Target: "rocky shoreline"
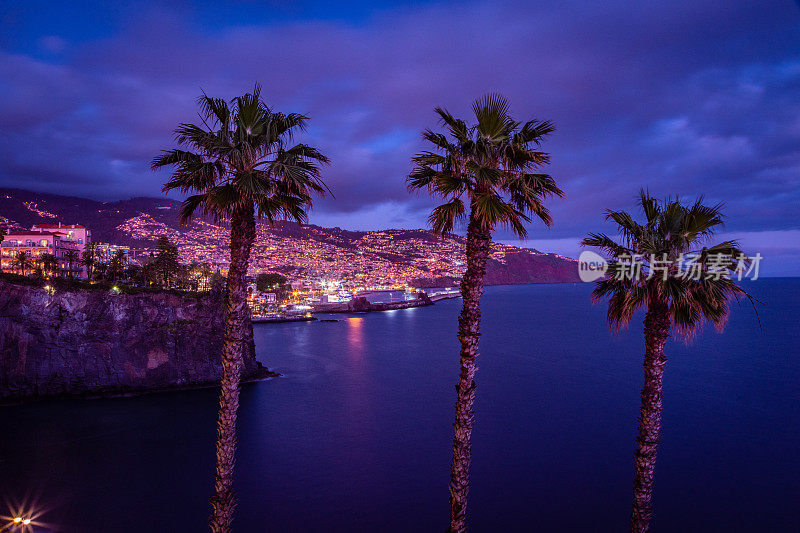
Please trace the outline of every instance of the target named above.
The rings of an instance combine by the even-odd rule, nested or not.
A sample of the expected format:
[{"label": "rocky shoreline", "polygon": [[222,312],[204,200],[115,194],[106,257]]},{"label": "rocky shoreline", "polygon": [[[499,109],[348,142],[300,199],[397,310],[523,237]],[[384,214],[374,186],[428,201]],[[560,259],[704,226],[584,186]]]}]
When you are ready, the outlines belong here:
[{"label": "rocky shoreline", "polygon": [[[20,285],[0,280],[0,403],[12,403],[46,397],[107,397],[215,386],[220,380],[223,327],[223,300],[221,291],[195,297],[163,293],[115,294],[100,290],[49,291],[44,288]],[[245,346],[243,381],[258,380],[277,375],[264,367],[255,359],[255,345],[251,334]]]}]

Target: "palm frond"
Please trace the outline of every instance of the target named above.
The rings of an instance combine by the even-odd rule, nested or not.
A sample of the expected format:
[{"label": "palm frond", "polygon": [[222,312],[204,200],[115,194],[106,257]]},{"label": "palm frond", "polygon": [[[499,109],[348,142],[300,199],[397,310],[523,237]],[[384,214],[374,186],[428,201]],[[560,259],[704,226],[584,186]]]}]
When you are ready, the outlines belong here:
[{"label": "palm frond", "polygon": [[460,198],[456,197],[450,201],[434,208],[429,216],[428,221],[431,226],[433,231],[440,234],[447,234],[451,233],[456,222],[464,218],[465,207]]},{"label": "palm frond", "polygon": [[198,209],[205,210],[205,206],[206,194],[196,194],[186,198],[182,203],[179,216],[180,222],[183,225],[187,224],[195,215]]},{"label": "palm frond", "polygon": [[[533,168],[550,163],[549,154],[531,148],[540,144],[543,137],[555,130],[553,122],[532,120],[523,124],[514,120],[509,114],[509,101],[497,94],[488,94],[473,102],[474,124],[470,125],[440,107],[434,109],[446,129],[445,134],[428,129],[422,132],[423,140],[432,145],[432,150],[419,153],[412,158],[413,168],[406,180],[409,191],[427,188],[432,196],[455,199],[466,193],[470,201],[470,214],[484,229],[491,231],[499,224],[510,229],[520,237],[527,237],[526,225],[534,215],[550,227],[552,218],[543,201],[550,196],[562,196],[563,192],[549,175],[532,172]],[[448,212],[440,207],[430,216],[430,221],[444,227],[442,215]]]},{"label": "palm frond", "polygon": [[464,121],[453,116],[443,108],[439,107],[435,107],[434,110],[439,116],[442,124],[447,126],[452,137],[459,143],[466,143],[469,139],[469,129]]},{"label": "palm frond", "polygon": [[509,133],[516,124],[509,116],[509,103],[507,99],[501,95],[496,93],[489,93],[474,101],[472,107],[474,113],[477,120],[476,130],[480,138],[493,142],[499,141]]},{"label": "palm frond", "polygon": [[[675,329],[686,339],[691,339],[704,324],[710,322],[720,330],[724,327],[730,312],[729,300],[745,297],[752,299],[731,277],[735,269],[746,265],[747,261],[737,242],[732,240],[723,241],[699,250],[693,247],[712,236],[722,223],[721,205],[705,206],[701,198],[690,205],[682,204],[678,198],[668,198],[659,203],[644,190],[640,190],[639,200],[646,222],[640,225],[625,211],[607,211],[606,218],[615,222],[625,244],[619,244],[605,234],[591,233],[582,241],[582,245],[597,247],[618,258],[627,255],[642,254],[644,264],[651,276],[626,279],[618,275],[622,272],[623,262],[612,258],[605,278],[596,283],[593,298],[608,298],[608,321],[613,330],[627,324],[636,309],[652,305],[666,306]],[[652,276],[654,265],[647,259],[650,253],[656,258],[666,258],[668,270],[664,276]],[[680,270],[676,260],[684,256],[695,257],[693,274],[688,275]]]}]

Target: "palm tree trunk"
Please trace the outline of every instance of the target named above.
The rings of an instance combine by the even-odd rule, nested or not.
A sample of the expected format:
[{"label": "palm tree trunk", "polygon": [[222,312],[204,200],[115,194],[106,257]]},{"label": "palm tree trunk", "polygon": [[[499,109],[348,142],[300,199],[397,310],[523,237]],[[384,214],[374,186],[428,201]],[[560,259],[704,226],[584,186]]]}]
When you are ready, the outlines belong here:
[{"label": "palm tree trunk", "polygon": [[484,288],[484,278],[491,239],[489,231],[481,228],[471,214],[468,228],[466,249],[467,269],[462,279],[461,286],[463,305],[459,320],[460,362],[460,372],[455,410],[453,452],[450,481],[450,521],[449,532],[466,532],[466,510],[470,471],[471,453],[471,435],[474,423],[474,413],[476,360],[480,335],[480,301]]},{"label": "palm tree trunk", "polygon": [[641,392],[641,403],[635,461],[634,500],[631,518],[631,532],[648,532],[652,516],[652,496],[654,481],[654,471],[658,446],[660,437],[663,393],[662,386],[666,357],[664,353],[664,346],[669,336],[670,322],[667,304],[657,303],[649,307],[644,323],[644,329],[646,349],[644,361],[644,385]]},{"label": "palm tree trunk", "polygon": [[215,493],[210,500],[213,510],[209,521],[211,530],[215,533],[230,533],[236,503],[233,485],[236,445],[236,425],[244,344],[247,334],[246,326],[249,315],[246,300],[246,289],[245,280],[252,244],[255,238],[255,228],[253,208],[234,211],[231,222],[231,261],[227,281],[225,327],[222,360],[222,373],[217,431],[216,454],[217,461],[215,479]]}]

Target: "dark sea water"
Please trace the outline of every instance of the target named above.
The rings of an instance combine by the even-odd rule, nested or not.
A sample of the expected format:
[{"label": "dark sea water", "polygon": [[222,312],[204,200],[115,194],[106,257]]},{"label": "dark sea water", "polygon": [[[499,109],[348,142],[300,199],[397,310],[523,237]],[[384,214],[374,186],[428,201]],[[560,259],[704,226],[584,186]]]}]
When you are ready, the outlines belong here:
[{"label": "dark sea water", "polygon": [[[448,516],[448,482],[453,408],[458,368],[456,320],[461,300],[448,300],[430,307],[364,315],[336,315],[337,322],[256,325],[258,357],[284,377],[243,387],[236,485],[240,500],[235,524],[238,531],[389,532],[444,531]],[[643,348],[641,317],[624,333],[610,336],[604,321],[604,307],[589,305],[589,285],[535,285],[489,288],[482,303],[484,312],[469,513],[471,531],[625,531],[631,502],[634,448]],[[692,345],[669,341],[662,440],[656,472],[654,531],[797,531],[800,510],[800,279],[765,279],[747,285],[762,302],[760,331],[750,304],[735,307],[725,333],[705,330]],[[6,502],[35,501],[54,530],[72,532],[163,532],[202,531],[206,526],[213,475],[217,397],[214,389],[108,400],[56,401],[0,408],[0,494]]]}]

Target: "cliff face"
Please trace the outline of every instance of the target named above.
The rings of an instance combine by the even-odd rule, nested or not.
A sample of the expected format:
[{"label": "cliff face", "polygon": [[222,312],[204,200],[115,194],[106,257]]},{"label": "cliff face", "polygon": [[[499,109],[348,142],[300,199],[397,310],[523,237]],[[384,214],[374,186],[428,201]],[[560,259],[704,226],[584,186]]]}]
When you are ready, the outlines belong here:
[{"label": "cliff face", "polygon": [[[198,299],[167,294],[113,295],[103,291],[48,292],[41,288],[20,286],[0,280],[0,401],[13,401],[36,397],[56,395],[81,396],[124,394],[175,388],[185,388],[211,385],[220,379],[223,324],[223,301],[221,293]],[[244,379],[255,379],[270,374],[255,359],[252,337],[246,347]]]},{"label": "cliff face", "polygon": [[[577,261],[550,254],[539,254],[535,255],[525,252],[508,252],[504,255],[503,262],[490,258],[487,262],[484,282],[486,286],[544,283],[571,283],[580,282],[578,271]],[[450,277],[438,277],[434,278],[416,278],[411,281],[413,286],[422,288],[445,287],[458,287],[460,283],[460,278]]]},{"label": "cliff face", "polygon": [[504,257],[504,264],[494,259],[488,259],[485,281],[485,285],[499,285],[543,283],[580,282],[577,261],[567,259],[551,254],[533,255],[523,252],[518,253],[506,253]]}]

